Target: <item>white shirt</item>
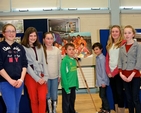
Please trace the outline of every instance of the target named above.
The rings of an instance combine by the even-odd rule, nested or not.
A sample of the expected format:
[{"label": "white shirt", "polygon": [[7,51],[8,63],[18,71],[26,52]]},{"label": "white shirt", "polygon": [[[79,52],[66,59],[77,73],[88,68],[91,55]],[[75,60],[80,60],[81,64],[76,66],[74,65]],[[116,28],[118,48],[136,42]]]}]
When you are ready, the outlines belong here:
[{"label": "white shirt", "polygon": [[49,79],[54,79],[60,76],[60,71],[61,57],[61,53],[59,49],[56,47],[54,45],[52,50],[47,50],[47,57],[48,67],[47,65],[49,74]]},{"label": "white shirt", "polygon": [[114,43],[109,51],[109,65],[111,72],[117,67],[119,54],[119,48],[115,47],[114,48]]}]

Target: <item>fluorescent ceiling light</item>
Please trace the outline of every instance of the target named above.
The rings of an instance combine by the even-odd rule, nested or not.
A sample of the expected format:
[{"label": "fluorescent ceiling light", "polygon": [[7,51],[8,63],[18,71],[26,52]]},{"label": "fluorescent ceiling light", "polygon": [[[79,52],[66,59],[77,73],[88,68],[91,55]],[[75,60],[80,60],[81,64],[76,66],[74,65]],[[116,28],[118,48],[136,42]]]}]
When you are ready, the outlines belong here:
[{"label": "fluorescent ceiling light", "polygon": [[77,8],[77,10],[91,10],[91,8]]},{"label": "fluorescent ceiling light", "polygon": [[68,10],[77,10],[77,8],[68,8]]},{"label": "fluorescent ceiling light", "polygon": [[98,7],[93,7],[95,8],[91,8],[91,10],[100,10],[100,8]]},{"label": "fluorescent ceiling light", "polygon": [[57,8],[55,7],[52,7],[48,8],[17,8],[12,11],[18,11],[22,12],[29,11],[42,11],[53,10],[57,10]]}]

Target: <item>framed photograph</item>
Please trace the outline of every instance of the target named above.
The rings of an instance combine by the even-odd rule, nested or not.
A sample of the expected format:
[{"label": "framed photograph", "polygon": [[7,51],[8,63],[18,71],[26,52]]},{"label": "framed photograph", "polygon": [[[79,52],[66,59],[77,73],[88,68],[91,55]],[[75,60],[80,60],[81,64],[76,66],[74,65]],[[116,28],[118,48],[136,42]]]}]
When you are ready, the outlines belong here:
[{"label": "framed photograph", "polygon": [[0,20],[0,35],[2,32],[2,28],[4,25],[9,23],[14,25],[16,28],[16,32],[19,33],[23,33],[24,32],[23,25],[23,20]]},{"label": "framed photograph", "polygon": [[80,32],[79,29],[80,31],[79,24],[79,18],[64,18],[60,19],[48,19],[49,27],[49,31],[54,32],[56,32],[62,34],[66,34],[71,33]]}]

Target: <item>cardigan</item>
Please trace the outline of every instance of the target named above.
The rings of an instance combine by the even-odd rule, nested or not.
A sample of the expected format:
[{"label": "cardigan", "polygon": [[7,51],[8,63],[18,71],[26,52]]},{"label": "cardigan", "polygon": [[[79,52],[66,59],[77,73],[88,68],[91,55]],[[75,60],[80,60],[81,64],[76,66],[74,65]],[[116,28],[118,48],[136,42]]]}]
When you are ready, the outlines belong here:
[{"label": "cardigan", "polygon": [[[37,82],[38,82],[40,78],[42,78],[41,74],[44,74],[44,78],[43,76],[44,80],[46,80],[47,82],[48,78],[48,74],[49,76],[47,69],[47,65],[46,63],[44,51],[42,45],[40,49],[39,49],[36,47],[35,47],[38,59],[37,61],[36,59],[36,55],[34,50],[32,49],[34,48],[29,47],[31,48],[28,48],[24,46],[23,46],[26,52],[26,56],[28,61],[27,73],[30,74],[33,79]],[[32,68],[31,66],[32,64]]]},{"label": "cardigan", "polygon": [[135,70],[133,69],[138,70],[140,70],[141,68],[141,45],[139,44],[137,43],[139,42],[134,41],[133,45],[131,46],[128,52],[126,52],[126,48],[124,43],[124,45],[120,47],[119,55],[118,68],[124,70]]}]

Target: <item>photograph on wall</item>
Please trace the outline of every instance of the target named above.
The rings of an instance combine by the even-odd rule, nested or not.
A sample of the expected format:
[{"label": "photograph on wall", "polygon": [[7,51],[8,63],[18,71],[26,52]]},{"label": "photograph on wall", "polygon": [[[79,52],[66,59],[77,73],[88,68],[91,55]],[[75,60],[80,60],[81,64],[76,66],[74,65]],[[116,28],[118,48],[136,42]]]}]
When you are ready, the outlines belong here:
[{"label": "photograph on wall", "polygon": [[[92,53],[92,47],[91,36],[90,32],[80,32],[76,33],[69,33],[68,37],[68,41],[74,44],[75,46],[75,52],[77,57],[81,58],[85,58],[90,57],[90,56]],[[65,40],[64,42],[65,39],[63,39],[63,43],[65,43]]]},{"label": "photograph on wall", "polygon": [[59,48],[61,52],[62,56],[62,57],[66,55],[65,52],[65,44],[69,43],[73,43],[75,47],[75,56],[81,58],[81,64],[86,66],[89,65],[94,65],[94,60],[92,52],[92,46],[91,37],[91,33],[89,32],[79,32],[75,33],[70,33],[67,35],[65,36],[67,37],[59,37],[61,38],[61,42],[57,40],[56,36],[55,35],[56,34],[52,34],[54,35],[54,41],[55,40],[53,44],[55,46]]},{"label": "photograph on wall", "polygon": [[55,40],[60,44],[62,43],[62,39],[65,38],[67,38],[69,33],[72,33],[79,32],[79,18],[61,18],[59,19],[49,19],[47,20],[49,24],[48,25],[48,31],[52,32],[53,33],[54,33]]},{"label": "photograph on wall", "polygon": [[23,25],[23,20],[0,20],[0,35],[2,32],[2,28],[4,25],[9,23],[14,25],[16,28],[16,32],[19,33],[23,33],[24,32]]},{"label": "photograph on wall", "polygon": [[62,18],[58,19],[48,19],[49,27],[49,31],[61,33],[61,34],[68,33],[66,34],[71,33],[79,32],[79,18]]}]

